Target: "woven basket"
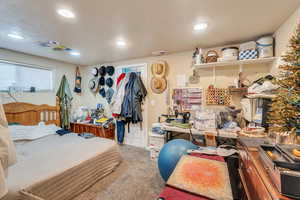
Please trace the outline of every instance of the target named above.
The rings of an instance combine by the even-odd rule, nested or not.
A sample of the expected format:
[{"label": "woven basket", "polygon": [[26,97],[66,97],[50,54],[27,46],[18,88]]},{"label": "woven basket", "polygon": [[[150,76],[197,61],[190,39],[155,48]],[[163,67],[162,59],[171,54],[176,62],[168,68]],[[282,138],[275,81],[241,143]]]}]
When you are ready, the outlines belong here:
[{"label": "woven basket", "polygon": [[205,59],[206,63],[218,62],[217,61],[218,57],[219,57],[217,52],[214,50],[209,50],[206,55],[206,61]]}]

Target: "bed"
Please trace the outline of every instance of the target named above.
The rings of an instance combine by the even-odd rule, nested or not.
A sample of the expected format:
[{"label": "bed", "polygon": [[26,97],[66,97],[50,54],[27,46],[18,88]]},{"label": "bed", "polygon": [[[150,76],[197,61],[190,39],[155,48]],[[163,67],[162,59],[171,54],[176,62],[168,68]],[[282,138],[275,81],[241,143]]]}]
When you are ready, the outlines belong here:
[{"label": "bed", "polygon": [[[9,192],[4,198],[4,200],[67,200],[72,199],[90,187],[95,183],[105,176],[109,174],[120,164],[121,160],[118,145],[112,140],[97,137],[89,139],[85,139],[73,133],[62,136],[55,134],[48,135],[38,139],[27,141],[16,141],[17,156],[18,162],[9,169],[9,175],[7,181]],[[59,111],[58,106],[40,105],[36,105],[18,102],[3,105],[7,119],[9,123],[18,123],[24,125],[36,125],[41,121],[47,124],[59,124]]]}]

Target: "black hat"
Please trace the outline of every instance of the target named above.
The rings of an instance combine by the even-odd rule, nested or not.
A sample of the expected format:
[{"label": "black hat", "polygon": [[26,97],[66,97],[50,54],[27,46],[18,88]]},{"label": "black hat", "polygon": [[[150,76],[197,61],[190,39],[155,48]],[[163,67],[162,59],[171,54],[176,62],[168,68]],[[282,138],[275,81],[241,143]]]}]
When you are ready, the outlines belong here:
[{"label": "black hat", "polygon": [[90,88],[92,92],[96,92],[98,88],[97,82],[97,78],[94,78],[90,80],[89,83],[89,88]]},{"label": "black hat", "polygon": [[102,88],[99,90],[99,94],[104,98],[106,97],[106,93],[104,88]]},{"label": "black hat", "polygon": [[112,66],[107,66],[106,69],[107,74],[110,76],[112,76],[114,74],[115,70],[116,69]]},{"label": "black hat", "polygon": [[105,84],[109,87],[112,87],[114,82],[112,78],[107,78],[105,83],[107,83]]},{"label": "black hat", "polygon": [[106,67],[105,66],[101,66],[98,70],[98,72],[100,75],[101,76],[105,76],[106,74]]},{"label": "black hat", "polygon": [[104,86],[105,84],[105,79],[102,75],[99,79],[99,84],[100,86]]}]

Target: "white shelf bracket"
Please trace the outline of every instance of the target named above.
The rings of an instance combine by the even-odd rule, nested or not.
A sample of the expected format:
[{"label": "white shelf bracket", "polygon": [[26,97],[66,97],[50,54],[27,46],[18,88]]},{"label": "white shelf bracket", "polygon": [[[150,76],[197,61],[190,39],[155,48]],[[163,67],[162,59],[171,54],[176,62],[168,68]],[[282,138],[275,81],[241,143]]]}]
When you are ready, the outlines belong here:
[{"label": "white shelf bracket", "polygon": [[217,84],[216,83],[216,67],[214,65],[213,70],[213,85]]},{"label": "white shelf bracket", "polygon": [[243,72],[243,64],[239,64],[239,73],[242,72]]}]

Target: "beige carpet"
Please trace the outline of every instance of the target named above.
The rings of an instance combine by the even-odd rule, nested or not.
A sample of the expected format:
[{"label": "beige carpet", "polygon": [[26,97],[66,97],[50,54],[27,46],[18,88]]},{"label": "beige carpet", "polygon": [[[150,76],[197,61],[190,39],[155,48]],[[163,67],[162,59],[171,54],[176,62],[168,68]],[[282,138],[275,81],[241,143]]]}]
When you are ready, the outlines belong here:
[{"label": "beige carpet", "polygon": [[155,200],[160,192],[164,186],[164,183],[159,174],[157,167],[156,162],[150,160],[149,152],[141,148],[134,147],[126,145],[120,146],[123,161],[117,169],[113,173],[96,183],[96,184],[73,200]]}]

